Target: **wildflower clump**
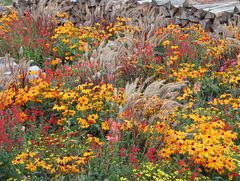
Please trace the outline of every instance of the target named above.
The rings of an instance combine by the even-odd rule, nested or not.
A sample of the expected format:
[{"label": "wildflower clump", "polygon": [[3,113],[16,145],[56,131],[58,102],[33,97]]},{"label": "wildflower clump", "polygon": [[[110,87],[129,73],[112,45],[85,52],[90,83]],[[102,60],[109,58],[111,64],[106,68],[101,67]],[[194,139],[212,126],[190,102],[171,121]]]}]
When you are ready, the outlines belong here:
[{"label": "wildflower clump", "polygon": [[23,55],[26,58],[35,60],[36,64],[41,66],[47,57],[50,56],[51,52],[50,48],[52,44],[50,37],[53,32],[53,30],[56,25],[51,19],[46,20],[42,17],[37,19],[31,13],[27,12],[21,17],[16,11],[12,11],[8,14],[4,15],[0,18],[0,36],[1,34],[0,43],[1,50],[0,56],[4,56],[6,53],[10,53],[14,58],[18,58]]},{"label": "wildflower clump", "polygon": [[65,62],[73,62],[78,60],[81,56],[87,52],[91,54],[91,51],[99,46],[102,41],[106,41],[110,39],[114,39],[114,38],[123,34],[127,32],[133,32],[137,30],[136,27],[130,26],[126,23],[131,20],[124,18],[117,18],[116,22],[107,24],[106,22],[97,23],[93,26],[79,26],[81,27],[75,26],[72,22],[68,21],[61,26],[56,27],[54,30],[54,34],[51,38],[54,42],[53,51],[56,56]]}]

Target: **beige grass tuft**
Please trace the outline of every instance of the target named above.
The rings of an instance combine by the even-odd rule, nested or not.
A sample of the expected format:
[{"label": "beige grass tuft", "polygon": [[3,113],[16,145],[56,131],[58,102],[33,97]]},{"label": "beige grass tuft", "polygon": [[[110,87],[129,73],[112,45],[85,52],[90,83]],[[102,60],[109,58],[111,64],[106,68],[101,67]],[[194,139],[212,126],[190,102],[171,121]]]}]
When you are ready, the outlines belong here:
[{"label": "beige grass tuft", "polygon": [[[21,58],[18,63],[19,64],[14,63],[15,59],[11,58],[8,54],[4,57],[0,57],[1,64],[0,71],[0,86],[2,90],[4,90],[8,88],[10,84],[15,83],[19,83],[23,86],[26,84],[28,76],[28,70],[30,66],[30,65],[33,61],[32,60],[28,61],[24,58]],[[21,76],[21,79],[19,79],[19,76]],[[20,80],[22,82],[19,82]]]},{"label": "beige grass tuft", "polygon": [[169,114],[170,114],[180,107],[184,107],[174,99],[180,94],[181,89],[186,86],[186,82],[168,83],[166,85],[164,80],[156,80],[150,83],[154,77],[151,77],[141,84],[139,84],[139,79],[137,79],[133,82],[126,85],[125,89],[126,103],[124,107],[123,107],[121,111],[127,110],[131,109],[135,120],[143,120],[148,111],[153,108],[158,110],[157,113],[153,114],[148,118],[148,122],[151,123],[158,119],[162,118]]}]

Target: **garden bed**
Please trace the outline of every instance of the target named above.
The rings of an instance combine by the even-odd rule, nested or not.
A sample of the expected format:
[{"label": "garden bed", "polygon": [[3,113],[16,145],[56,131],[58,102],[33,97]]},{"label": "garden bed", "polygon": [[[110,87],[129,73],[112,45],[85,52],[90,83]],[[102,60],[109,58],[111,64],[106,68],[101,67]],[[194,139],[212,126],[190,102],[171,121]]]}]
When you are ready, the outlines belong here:
[{"label": "garden bed", "polygon": [[187,27],[171,24],[164,26],[152,26],[153,19],[140,19],[137,23],[132,18],[111,16],[111,21],[96,19],[89,24],[84,23],[80,24],[73,23],[70,15],[64,12],[60,4],[51,4],[43,8],[38,7],[33,11],[21,11],[11,10],[0,16],[0,52],[1,62],[0,123],[0,180],[131,180],[185,180],[239,180],[240,168],[240,134],[240,48],[238,44],[240,37],[239,27],[234,27],[230,25],[225,27],[234,39],[206,32],[199,24]]}]

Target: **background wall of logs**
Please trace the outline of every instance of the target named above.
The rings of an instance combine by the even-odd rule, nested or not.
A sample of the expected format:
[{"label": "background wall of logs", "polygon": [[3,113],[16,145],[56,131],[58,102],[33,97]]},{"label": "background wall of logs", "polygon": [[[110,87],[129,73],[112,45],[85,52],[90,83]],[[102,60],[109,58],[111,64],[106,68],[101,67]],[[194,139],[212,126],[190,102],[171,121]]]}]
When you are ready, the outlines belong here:
[{"label": "background wall of logs", "polygon": [[[163,5],[158,5],[155,0],[150,3],[148,2],[140,4],[137,0],[77,0],[75,3],[69,0],[65,0],[59,1],[55,0],[55,3],[59,3],[64,10],[68,12],[70,16],[70,20],[76,24],[81,24],[90,25],[100,20],[100,19],[104,19],[109,22],[114,21],[116,17],[120,16],[130,18],[132,18],[133,22],[137,25],[146,23],[151,25],[152,24],[158,23],[159,26],[166,26],[170,24],[170,23],[179,25],[182,27],[186,27],[191,26],[195,24],[201,24],[206,31],[215,31],[220,24],[232,25],[235,27],[240,27],[240,11],[236,6],[232,12],[224,12],[219,15],[194,7],[186,1],[181,7],[177,7],[173,6],[170,2]],[[44,1],[46,7],[50,1],[44,0],[17,0],[19,1],[14,3],[14,7],[16,8],[33,10],[37,8],[39,3],[43,3]]]}]

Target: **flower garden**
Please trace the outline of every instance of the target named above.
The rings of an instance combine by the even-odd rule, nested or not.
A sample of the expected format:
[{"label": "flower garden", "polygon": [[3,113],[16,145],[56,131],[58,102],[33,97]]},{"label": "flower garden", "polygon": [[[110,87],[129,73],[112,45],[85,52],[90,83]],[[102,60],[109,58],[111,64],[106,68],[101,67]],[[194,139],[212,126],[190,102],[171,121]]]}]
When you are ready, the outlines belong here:
[{"label": "flower garden", "polygon": [[[199,180],[240,180],[240,47],[229,40],[214,36],[206,32],[198,25],[185,28],[173,25],[157,29],[152,35],[144,37],[141,27],[134,26],[130,18],[118,17],[112,22],[100,21],[90,26],[73,24],[68,18],[68,14],[62,12],[53,17],[40,17],[36,19],[34,14],[28,12],[23,15],[15,11],[11,11],[0,16],[0,56],[10,60],[9,56],[13,58],[18,66],[10,67],[14,75],[3,87],[0,93],[0,180],[116,180],[127,181],[135,180],[176,181]],[[41,71],[29,71],[29,64],[40,66]],[[236,34],[236,39],[240,39],[240,29]],[[59,23],[63,18],[65,23]]]}]

